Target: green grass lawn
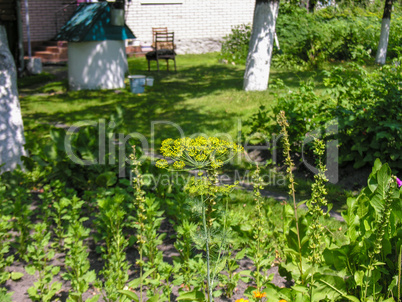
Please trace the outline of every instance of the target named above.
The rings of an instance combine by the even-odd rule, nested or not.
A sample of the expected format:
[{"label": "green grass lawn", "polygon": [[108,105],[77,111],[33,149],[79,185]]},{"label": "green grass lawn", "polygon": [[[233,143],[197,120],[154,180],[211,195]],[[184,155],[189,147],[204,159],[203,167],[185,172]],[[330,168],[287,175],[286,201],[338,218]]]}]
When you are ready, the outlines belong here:
[{"label": "green grass lawn", "polygon": [[[177,56],[178,73],[166,71],[166,65],[162,62],[160,72],[152,71],[148,73],[145,58],[129,58],[129,73],[153,76],[155,80],[153,87],[146,87],[145,93],[138,95],[130,92],[128,79],[125,90],[71,91],[67,91],[67,81],[57,81],[47,74],[22,80],[20,84],[21,104],[27,139],[35,139],[36,134],[43,135],[42,131],[46,131],[49,124],[63,124],[70,125],[83,120],[97,120],[101,118],[108,118],[115,110],[116,106],[122,106],[124,113],[127,133],[138,132],[150,139],[152,135],[151,130],[151,123],[157,121],[166,121],[174,123],[183,130],[185,136],[190,136],[200,132],[209,135],[228,134],[235,138],[238,133],[240,125],[256,111],[261,104],[268,106],[275,102],[274,94],[280,91],[272,89],[262,92],[246,92],[242,90],[244,66],[227,65],[218,63],[217,53],[199,55],[185,55]],[[281,78],[290,89],[296,89],[299,85],[300,80],[306,80],[311,77],[315,81],[317,90],[322,89],[322,77],[319,71],[290,72],[272,69],[271,73],[270,82]],[[179,137],[180,133],[175,126],[158,123],[154,128],[155,141],[157,145],[164,139],[168,137]],[[47,83],[40,86],[40,81]],[[156,65],[151,67],[156,70]]]}]

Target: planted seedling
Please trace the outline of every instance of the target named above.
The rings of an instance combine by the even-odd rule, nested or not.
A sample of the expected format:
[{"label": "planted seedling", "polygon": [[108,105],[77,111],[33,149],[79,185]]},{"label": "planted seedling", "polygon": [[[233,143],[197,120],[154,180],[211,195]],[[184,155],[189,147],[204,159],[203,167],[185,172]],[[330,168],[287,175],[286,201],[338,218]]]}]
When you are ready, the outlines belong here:
[{"label": "planted seedling", "polygon": [[37,282],[34,282],[34,285],[28,289],[28,296],[34,301],[42,301],[44,302],[51,301],[54,296],[61,288],[62,284],[59,282],[53,282],[53,277],[58,274],[60,270],[60,266],[54,266],[49,264],[56,252],[49,247],[49,243],[51,234],[47,228],[47,224],[43,222],[35,224],[35,231],[32,235],[32,243],[28,246],[27,253],[27,257],[31,263],[25,267],[26,273],[37,276]]}]

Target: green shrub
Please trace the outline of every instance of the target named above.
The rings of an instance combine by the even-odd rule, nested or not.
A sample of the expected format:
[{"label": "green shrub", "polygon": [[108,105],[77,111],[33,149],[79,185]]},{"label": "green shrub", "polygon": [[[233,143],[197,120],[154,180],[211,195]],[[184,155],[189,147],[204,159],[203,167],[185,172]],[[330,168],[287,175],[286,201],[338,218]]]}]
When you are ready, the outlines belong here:
[{"label": "green shrub", "polygon": [[231,33],[223,39],[222,47],[221,51],[220,58],[228,61],[229,62],[233,62],[237,64],[245,64],[247,58],[251,33],[251,25],[242,24],[233,27]]},{"label": "green shrub", "polygon": [[245,123],[250,127],[250,131],[245,134],[254,138],[251,143],[260,144],[273,138],[273,134],[279,134],[279,127],[271,122],[280,111],[285,111],[290,125],[288,130],[291,144],[295,146],[294,151],[300,153],[302,149],[301,143],[308,132],[324,127],[326,123],[333,119],[337,120],[339,124],[339,131],[337,137],[340,149],[339,160],[341,164],[352,163],[356,169],[372,163],[377,157],[386,162],[394,169],[401,170],[402,166],[400,151],[402,147],[402,129],[401,86],[402,80],[401,76],[402,68],[396,61],[402,61],[401,57],[392,64],[385,66],[373,72],[369,73],[356,64],[352,64],[349,68],[339,67],[324,72],[326,76],[324,83],[328,88],[324,96],[317,95],[314,91],[314,86],[309,83],[301,83],[298,90],[282,94],[275,105],[271,108],[260,107],[260,111],[256,113]]},{"label": "green shrub", "polygon": [[[374,57],[377,50],[381,27],[382,10],[374,12],[360,7],[355,7],[340,9],[329,7],[320,10],[313,14],[308,13],[305,9],[289,4],[281,4],[276,26],[276,31],[280,45],[280,51],[274,51],[273,64],[280,68],[288,68],[294,66],[304,66],[307,61],[311,67],[315,67],[326,60],[358,60],[369,56]],[[231,62],[244,64],[247,58],[249,42],[251,35],[251,26],[242,24],[233,28],[231,34],[224,38],[220,57]],[[392,19],[388,49],[388,58],[393,60],[398,54],[398,48],[402,40],[402,15],[395,10],[392,15]]]},{"label": "green shrub", "polygon": [[372,162],[377,158],[388,162],[392,168],[402,169],[402,162],[400,158],[400,151],[402,147],[402,133],[401,82],[402,66],[387,65],[370,74],[355,65],[357,70],[353,72],[340,68],[336,68],[332,71],[327,73],[326,85],[332,88],[330,92],[331,96],[337,102],[332,115],[339,119],[339,135],[342,162],[353,162],[355,169]]}]

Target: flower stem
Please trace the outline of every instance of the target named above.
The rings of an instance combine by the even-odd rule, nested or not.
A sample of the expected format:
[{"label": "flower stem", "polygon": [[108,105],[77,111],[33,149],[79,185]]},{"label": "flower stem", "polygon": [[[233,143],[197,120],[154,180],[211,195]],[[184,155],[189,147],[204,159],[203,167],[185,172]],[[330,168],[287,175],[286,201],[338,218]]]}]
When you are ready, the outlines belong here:
[{"label": "flower stem", "polygon": [[210,268],[209,249],[209,232],[206,221],[206,217],[205,202],[203,199],[203,195],[201,195],[202,204],[202,208],[203,224],[205,234],[206,238],[206,248],[207,268],[207,283],[208,289],[207,287],[208,295],[208,301],[211,302],[212,302],[212,292],[210,276]]},{"label": "flower stem", "polygon": [[143,282],[143,276],[142,259],[142,245],[141,243],[140,252],[139,250],[140,258],[140,301],[142,302],[143,300],[142,296],[143,294],[142,290]]},{"label": "flower stem", "polygon": [[396,301],[401,301],[401,295],[400,297],[401,291],[401,279],[402,259],[402,244],[400,247],[400,250],[398,258],[398,300]]}]

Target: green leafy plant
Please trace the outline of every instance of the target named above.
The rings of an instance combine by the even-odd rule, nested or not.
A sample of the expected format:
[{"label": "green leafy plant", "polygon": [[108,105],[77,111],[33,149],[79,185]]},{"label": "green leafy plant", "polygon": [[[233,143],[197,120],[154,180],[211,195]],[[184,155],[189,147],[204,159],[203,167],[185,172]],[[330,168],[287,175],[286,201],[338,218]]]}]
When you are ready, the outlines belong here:
[{"label": "green leafy plant", "polygon": [[[9,279],[14,280],[19,280],[24,274],[17,272],[10,272],[6,269],[14,262],[14,255],[9,255],[11,244],[11,236],[10,232],[12,229],[12,224],[11,209],[7,207],[8,203],[5,195],[6,187],[2,184],[0,176],[0,199],[2,202],[0,208],[0,285],[4,283]],[[0,292],[0,297],[5,301],[11,301],[12,293],[7,293],[7,289],[1,287]]]},{"label": "green leafy plant", "polygon": [[252,177],[253,183],[253,195],[255,202],[255,210],[256,216],[253,222],[253,234],[252,239],[247,250],[247,255],[253,262],[255,267],[255,271],[251,272],[251,276],[253,277],[256,287],[248,287],[245,293],[247,296],[254,292],[255,296],[262,292],[263,288],[272,280],[274,274],[268,275],[263,271],[269,269],[275,258],[270,252],[271,245],[267,235],[268,231],[268,225],[266,221],[266,216],[263,211],[263,200],[260,191],[263,187],[263,180],[260,174],[260,167],[257,165],[256,169]]},{"label": "green leafy plant", "polygon": [[247,283],[249,280],[249,272],[235,272],[239,268],[238,261],[242,260],[245,257],[246,249],[242,249],[244,250],[238,252],[233,255],[231,250],[228,251],[226,262],[226,270],[220,274],[220,281],[224,288],[226,298],[232,298],[234,292],[240,280]]},{"label": "green leafy plant", "polygon": [[18,253],[20,259],[27,260],[27,251],[28,245],[30,241],[30,237],[29,233],[31,229],[32,225],[31,220],[32,210],[27,202],[27,193],[25,187],[18,187],[13,190],[10,197],[13,199],[13,228],[17,233],[15,242]]},{"label": "green leafy plant", "polygon": [[54,276],[58,274],[60,270],[60,266],[54,266],[49,264],[55,254],[54,250],[49,247],[49,243],[51,234],[46,223],[42,222],[36,224],[34,228],[35,230],[32,236],[32,243],[28,245],[27,252],[27,258],[30,262],[26,267],[26,272],[31,275],[36,275],[38,281],[33,283],[35,284],[28,289],[28,296],[34,301],[51,301],[54,296],[61,288],[62,284],[59,282],[52,282]]},{"label": "green leafy plant", "polygon": [[[346,277],[353,277],[343,284],[343,288],[349,293],[364,301],[372,299],[377,300],[384,299],[388,296],[398,296],[395,287],[390,287],[393,278],[398,275],[399,268],[393,260],[398,254],[402,239],[402,233],[397,229],[401,224],[400,212],[401,198],[400,191],[388,165],[376,159],[373,169],[368,181],[368,186],[357,197],[348,199],[348,211],[342,215],[349,227],[346,233],[348,242],[338,242],[335,246],[324,251],[324,258],[327,264],[332,266]],[[356,252],[356,247],[365,252],[361,254]],[[395,292],[388,292],[390,288]]]},{"label": "green leafy plant", "polygon": [[129,244],[123,233],[122,226],[126,214],[122,207],[125,197],[117,192],[116,194],[108,194],[102,199],[98,200],[98,204],[100,211],[99,216],[96,222],[98,233],[96,237],[98,243],[101,239],[106,244],[97,246],[98,251],[102,253],[102,258],[106,261],[101,273],[105,280],[103,284],[98,280],[95,287],[101,287],[105,290],[105,294],[103,298],[107,301],[124,301],[125,298],[121,298],[121,294],[117,291],[123,290],[128,280],[128,273],[129,265],[126,259],[126,255],[125,251]]},{"label": "green leafy plant", "polygon": [[146,197],[144,202],[145,226],[143,235],[145,240],[143,244],[143,253],[147,260],[144,266],[144,271],[152,270],[151,277],[147,282],[150,288],[149,296],[153,295],[153,296],[157,295],[158,288],[161,284],[161,276],[158,270],[160,266],[164,268],[164,274],[166,275],[169,270],[167,266],[162,265],[163,261],[163,257],[162,252],[158,249],[158,245],[162,245],[166,233],[158,234],[162,221],[166,218],[162,217],[164,211],[160,211],[160,204],[158,200],[152,197]]},{"label": "green leafy plant", "polygon": [[242,24],[233,27],[230,34],[223,39],[222,47],[220,57],[230,62],[245,64],[247,58],[250,40],[251,34],[251,26],[246,24]]},{"label": "green leafy plant", "polygon": [[[63,278],[70,281],[72,289],[69,294],[69,301],[83,302],[82,296],[88,289],[90,284],[96,280],[96,275],[94,270],[90,270],[90,263],[88,258],[89,254],[87,250],[88,248],[84,240],[89,237],[90,229],[85,228],[82,223],[89,219],[86,217],[81,217],[82,209],[84,202],[74,195],[70,200],[64,197],[64,207],[63,220],[68,226],[66,231],[63,235],[66,250],[65,265],[67,272],[63,274]],[[99,295],[93,297],[86,300],[88,302],[94,302],[98,300]]]},{"label": "green leafy plant", "polygon": [[193,255],[193,242],[192,238],[196,232],[197,224],[187,220],[183,220],[181,225],[176,226],[175,230],[177,234],[176,239],[174,246],[181,256],[175,259],[177,263],[180,263],[179,273],[183,282],[183,286],[187,291],[190,290],[191,281],[195,273],[191,268],[191,259]]},{"label": "green leafy plant", "polygon": [[[314,147],[319,172],[315,177],[315,182],[312,189],[312,198],[307,203],[309,209],[308,213],[297,218],[297,209],[295,203],[295,222],[301,221],[300,227],[293,231],[295,236],[289,234],[287,253],[290,257],[281,265],[280,273],[296,279],[296,285],[290,289],[278,289],[269,284],[264,291],[270,295],[291,300],[304,301],[319,301],[323,299],[357,301],[394,301],[390,296],[397,296],[395,280],[400,268],[395,266],[391,259],[398,254],[402,239],[402,233],[397,231],[401,221],[400,216],[400,207],[401,203],[400,192],[396,180],[387,164],[382,165],[380,160],[376,160],[368,182],[368,187],[363,190],[357,198],[348,198],[348,210],[343,216],[348,225],[346,238],[329,240],[319,218],[324,215],[322,207],[327,205],[325,197],[326,193],[324,185],[326,179],[324,174],[325,168],[321,160],[324,153],[323,141],[315,140]],[[279,122],[283,127],[285,150],[289,149],[286,142],[286,122],[284,112],[279,117]]]},{"label": "green leafy plant", "polygon": [[387,65],[376,71],[369,73],[357,65],[353,65],[353,69],[347,70],[341,67],[326,72],[327,78],[323,81],[328,88],[328,93],[337,105],[332,110],[332,116],[337,118],[339,122],[340,162],[352,162],[356,169],[373,162],[377,158],[389,163],[392,168],[401,169],[400,153],[399,151],[402,145],[401,135],[402,127],[402,110],[397,101],[401,99],[401,91],[400,87],[402,66],[398,65]]},{"label": "green leafy plant", "polygon": [[[117,151],[117,139],[114,133],[123,127],[124,123],[123,112],[122,107],[116,107],[116,113],[111,115],[110,119],[90,122],[81,124],[81,127],[77,127],[78,131],[72,132],[65,129],[55,128],[50,129],[50,133],[46,136],[46,141],[31,141],[27,146],[31,151],[32,156],[24,158],[24,162],[30,171],[34,171],[38,166],[45,171],[44,176],[49,180],[58,180],[73,188],[78,191],[94,189],[98,186],[109,186],[115,184],[117,171],[123,167],[118,167],[116,155],[124,150]],[[100,152],[99,148],[101,145],[106,151],[99,157]],[[128,155],[131,151],[128,146],[124,145],[125,151]],[[75,162],[71,158],[71,152],[75,157]],[[82,164],[86,162],[91,162],[94,164]]]},{"label": "green leafy plant", "polygon": [[70,200],[64,196],[66,188],[64,184],[57,180],[50,183],[51,184],[43,186],[43,193],[38,197],[41,199],[40,212],[44,214],[42,214],[42,220],[50,225],[52,221],[56,224],[53,229],[56,239],[53,243],[53,247],[55,247],[58,251],[62,251],[63,247],[63,240],[65,229],[63,223],[63,217],[67,212],[67,207],[70,203]]},{"label": "green leafy plant", "polygon": [[140,296],[139,301],[143,302],[143,287],[146,276],[153,272],[150,269],[147,274],[144,274],[143,268],[144,266],[143,256],[145,240],[145,222],[146,218],[145,211],[145,192],[142,188],[143,184],[143,176],[141,170],[141,162],[137,158],[136,152],[136,148],[137,147],[133,146],[133,152],[130,156],[132,168],[133,177],[133,183],[135,198],[134,202],[137,209],[136,221],[134,225],[137,230],[136,240],[138,245],[139,255],[139,259],[136,263],[139,267],[140,274],[140,278],[136,281],[130,282],[129,287],[135,287],[134,284],[138,284],[140,291]]}]

